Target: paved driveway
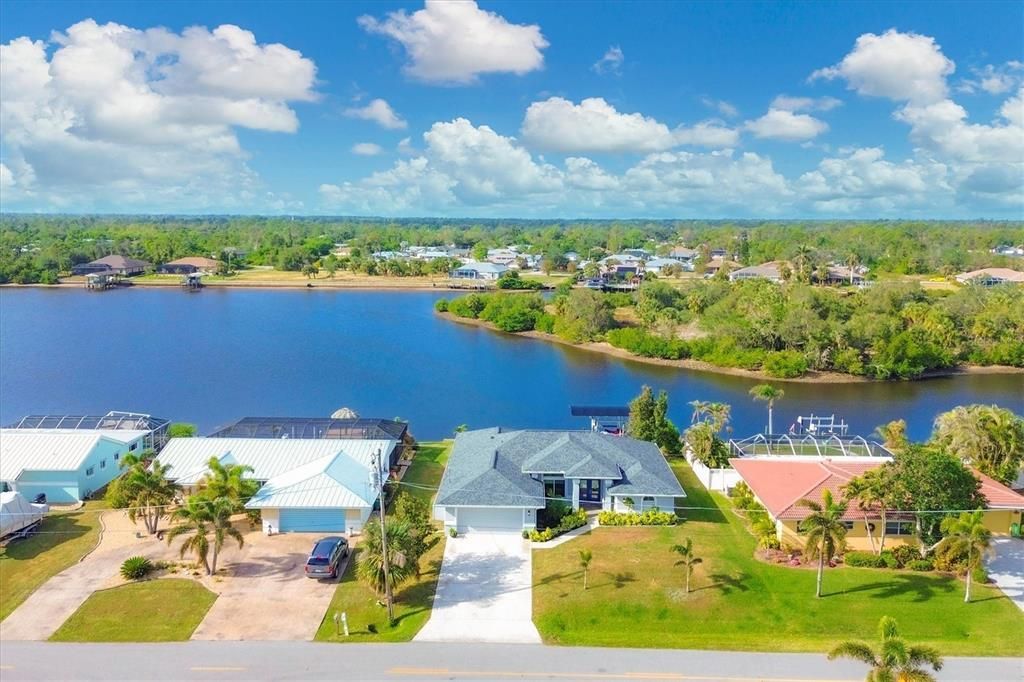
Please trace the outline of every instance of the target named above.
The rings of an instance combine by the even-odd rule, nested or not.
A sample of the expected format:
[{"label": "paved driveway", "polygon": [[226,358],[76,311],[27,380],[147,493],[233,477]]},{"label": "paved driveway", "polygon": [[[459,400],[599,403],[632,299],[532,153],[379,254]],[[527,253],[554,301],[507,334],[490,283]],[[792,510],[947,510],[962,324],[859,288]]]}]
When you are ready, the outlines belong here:
[{"label": "paved driveway", "polygon": [[532,621],[532,565],[529,544],[516,534],[473,532],[447,541],[431,618],[416,637],[416,641],[539,643],[541,638]]},{"label": "paved driveway", "polygon": [[303,565],[314,543],[322,534],[292,533],[266,536],[257,531],[245,534],[246,543],[241,551],[234,546],[224,552],[225,577],[204,582],[212,590],[220,595],[192,636],[193,640],[312,640],[326,612],[337,586],[337,581],[305,578]]},{"label": "paved driveway", "polygon": [[988,562],[987,568],[989,576],[1006,595],[1020,608],[1024,611],[1024,540],[1006,537],[992,539],[992,546],[995,554]]}]

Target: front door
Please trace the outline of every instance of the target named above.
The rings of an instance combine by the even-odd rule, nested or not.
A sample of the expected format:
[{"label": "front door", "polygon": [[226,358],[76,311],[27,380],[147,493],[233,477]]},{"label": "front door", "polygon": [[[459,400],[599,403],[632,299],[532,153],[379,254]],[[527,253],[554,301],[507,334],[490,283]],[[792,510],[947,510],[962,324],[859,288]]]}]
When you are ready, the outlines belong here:
[{"label": "front door", "polygon": [[600,480],[594,479],[580,479],[580,492],[579,496],[581,501],[597,502],[601,502]]}]

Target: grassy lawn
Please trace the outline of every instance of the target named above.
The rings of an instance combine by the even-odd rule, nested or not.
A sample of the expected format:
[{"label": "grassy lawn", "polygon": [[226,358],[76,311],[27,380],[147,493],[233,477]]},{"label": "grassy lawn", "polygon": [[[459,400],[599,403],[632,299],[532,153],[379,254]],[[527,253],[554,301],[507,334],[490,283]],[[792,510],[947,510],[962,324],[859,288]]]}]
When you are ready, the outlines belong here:
[{"label": "grassy lawn", "polygon": [[13,541],[0,551],[0,620],[4,619],[34,591],[50,578],[80,560],[97,542],[99,533],[99,511],[106,507],[102,501],[86,502],[85,508],[66,514],[54,514],[45,518],[38,533],[27,539]]},{"label": "grassy lawn", "polygon": [[[359,558],[359,549],[357,545],[315,638],[320,641],[349,642],[399,642],[411,640],[427,621],[431,610],[444,548],[444,536],[439,533],[439,542],[421,559],[422,575],[417,579],[413,579],[401,586],[395,595],[394,609],[396,622],[392,628],[387,625],[385,608],[378,604],[378,596],[355,577],[355,565]],[[441,479],[451,446],[451,442],[420,443],[413,462],[402,481],[424,487],[405,486],[401,489],[430,501]],[[350,636],[337,635],[333,617],[336,612],[347,613]],[[378,631],[372,633],[370,626]]]},{"label": "grassy lawn", "polygon": [[96,642],[155,642],[188,640],[218,596],[194,580],[168,578],[133,583],[93,593],[82,605],[51,637],[51,641]]},{"label": "grassy lawn", "polygon": [[[814,598],[815,571],[766,564],[754,558],[754,539],[728,507],[726,497],[706,492],[684,462],[673,466],[688,495],[686,506],[717,507],[709,511],[690,511],[686,522],[674,528],[602,528],[557,548],[534,552],[534,619],[546,643],[579,645],[822,652],[844,639],[855,637],[873,640],[878,621],[883,614],[895,617],[909,642],[933,644],[945,655],[985,655],[1018,656],[1024,653],[1024,614],[996,589],[978,585],[971,604],[963,604],[963,582],[935,574],[869,569],[838,568],[826,571],[823,599]],[[704,559],[694,572],[691,595],[683,594],[684,575],[669,547],[692,537],[697,555]],[[594,557],[590,572],[590,588],[584,593],[576,551],[590,547]]]}]

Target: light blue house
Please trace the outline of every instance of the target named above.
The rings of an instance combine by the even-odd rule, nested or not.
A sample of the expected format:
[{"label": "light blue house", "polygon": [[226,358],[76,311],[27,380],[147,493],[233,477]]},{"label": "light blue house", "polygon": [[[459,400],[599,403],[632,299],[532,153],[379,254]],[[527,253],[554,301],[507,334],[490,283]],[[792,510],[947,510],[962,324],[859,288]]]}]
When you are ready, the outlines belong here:
[{"label": "light blue house", "polygon": [[0,430],[0,491],[17,491],[30,501],[40,494],[45,494],[48,503],[65,504],[85,499],[121,474],[120,459],[127,454],[160,449],[165,441],[169,421],[148,415],[128,412],[109,412],[98,416],[66,415],[32,415]]}]

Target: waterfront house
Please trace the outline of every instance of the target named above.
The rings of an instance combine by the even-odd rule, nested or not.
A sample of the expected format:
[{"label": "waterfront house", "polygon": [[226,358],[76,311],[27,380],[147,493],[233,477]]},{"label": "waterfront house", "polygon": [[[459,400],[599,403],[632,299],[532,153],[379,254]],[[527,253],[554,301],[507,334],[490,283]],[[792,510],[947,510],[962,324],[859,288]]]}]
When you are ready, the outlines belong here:
[{"label": "waterfront house", "polygon": [[165,443],[168,421],[137,413],[111,412],[98,416],[66,415],[32,415],[0,430],[0,491],[17,491],[30,500],[43,493],[49,503],[68,504],[85,499],[120,475],[120,459],[128,453],[137,454],[149,449],[158,450]]},{"label": "waterfront house", "polygon": [[493,264],[508,266],[515,262],[522,254],[516,248],[500,248],[496,249],[488,249],[486,261]]},{"label": "waterfront house", "polygon": [[676,260],[685,265],[687,264],[692,265],[699,255],[697,250],[680,246],[676,246],[671,249],[666,257]]},{"label": "waterfront house", "polygon": [[776,261],[754,266],[743,267],[729,273],[729,280],[734,282],[751,279],[766,279],[773,282],[782,282],[783,278],[780,270],[781,262]]},{"label": "waterfront house", "polygon": [[495,281],[501,277],[509,268],[504,265],[486,262],[468,262],[449,272],[452,279],[473,280]]},{"label": "waterfront house", "polygon": [[408,431],[408,424],[403,421],[352,417],[245,417],[202,438],[171,439],[158,460],[172,466],[168,476],[187,489],[197,488],[208,471],[209,458],[214,457],[225,464],[244,464],[254,469],[245,476],[261,483],[259,491],[247,504],[247,508],[260,510],[264,532],[333,532],[356,533],[361,530],[377,503],[377,495],[372,486],[374,458],[378,461],[380,475],[385,478],[414,441]]},{"label": "waterfront house", "polygon": [[516,532],[536,527],[537,515],[550,499],[562,500],[574,508],[587,507],[616,511],[675,510],[675,499],[686,496],[657,446],[652,443],[604,433],[585,431],[542,431],[522,430],[506,431],[498,427],[464,432],[457,435],[435,502],[434,515],[448,528],[460,531]]},{"label": "waterfront house", "polygon": [[[824,491],[829,490],[837,500],[843,498],[843,487],[854,478],[885,463],[890,458],[858,458],[854,457],[824,458],[803,456],[798,457],[748,458],[731,458],[730,463],[758,500],[767,510],[776,525],[777,538],[784,544],[802,546],[804,540],[799,531],[800,523],[811,511],[798,503],[804,499],[820,502]],[[1024,496],[974,470],[981,483],[981,492],[986,502],[983,522],[994,535],[1005,536],[1010,534],[1012,525],[1021,523],[1024,510]],[[855,504],[849,504],[843,522],[847,529],[847,547],[852,550],[871,550],[870,532],[877,542],[881,535],[881,517],[877,510],[868,510],[865,523],[865,513]],[[917,543],[914,517],[889,512],[885,529],[887,546]]]},{"label": "waterfront house", "polygon": [[985,268],[958,274],[955,279],[961,284],[968,285],[989,287],[1004,284],[1020,284],[1024,283],[1024,272],[1017,271],[1007,268]]},{"label": "waterfront house", "polygon": [[125,276],[132,276],[142,274],[152,266],[149,262],[119,255],[109,255],[91,262],[73,266],[72,275],[103,274],[113,274]]},{"label": "waterfront house", "polygon": [[674,259],[656,257],[649,260],[644,263],[644,272],[648,272],[657,275],[661,275],[664,270],[673,271],[677,268],[681,270],[685,269],[682,263]]},{"label": "waterfront house", "polygon": [[165,274],[175,274],[182,275],[199,273],[212,274],[216,273],[221,264],[220,261],[210,258],[198,256],[181,258],[165,263],[158,268],[158,272]]}]

